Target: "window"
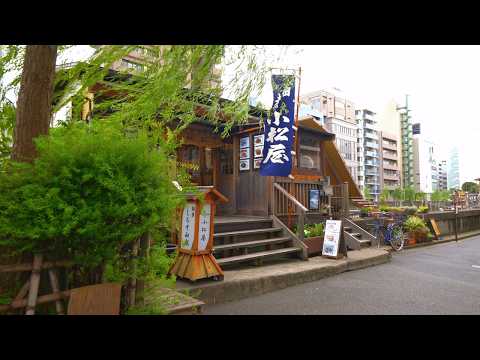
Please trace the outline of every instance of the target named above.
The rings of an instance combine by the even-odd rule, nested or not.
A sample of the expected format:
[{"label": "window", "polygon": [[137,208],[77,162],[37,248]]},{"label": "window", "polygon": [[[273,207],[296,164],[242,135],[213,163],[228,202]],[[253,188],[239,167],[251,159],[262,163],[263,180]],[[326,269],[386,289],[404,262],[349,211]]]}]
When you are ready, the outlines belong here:
[{"label": "window", "polygon": [[299,142],[300,141],[299,147],[300,157],[299,168],[313,169],[320,170],[320,140],[316,136],[309,133],[304,132],[300,132]]},{"label": "window", "polygon": [[142,71],[143,69],[143,65],[133,62],[128,60],[122,59],[121,65],[123,67],[137,71]]}]

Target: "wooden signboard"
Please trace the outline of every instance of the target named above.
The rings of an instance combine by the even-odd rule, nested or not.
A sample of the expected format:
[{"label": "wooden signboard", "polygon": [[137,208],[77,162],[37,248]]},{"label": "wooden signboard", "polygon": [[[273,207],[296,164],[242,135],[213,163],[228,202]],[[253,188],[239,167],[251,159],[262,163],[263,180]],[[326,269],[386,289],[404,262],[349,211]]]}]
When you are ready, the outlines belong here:
[{"label": "wooden signboard", "polygon": [[436,219],[430,219],[430,222],[434,231],[436,238],[438,239],[441,233],[440,232],[438,225],[435,220]]},{"label": "wooden signboard", "polygon": [[119,315],[120,309],[121,284],[109,283],[94,285],[73,289],[70,294],[70,298],[68,308],[68,315]]}]

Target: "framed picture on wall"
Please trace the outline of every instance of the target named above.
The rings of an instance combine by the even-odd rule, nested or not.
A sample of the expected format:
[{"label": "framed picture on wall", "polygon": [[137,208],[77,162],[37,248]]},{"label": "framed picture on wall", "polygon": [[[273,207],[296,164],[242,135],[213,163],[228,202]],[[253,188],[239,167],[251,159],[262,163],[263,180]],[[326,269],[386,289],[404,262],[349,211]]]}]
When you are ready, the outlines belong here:
[{"label": "framed picture on wall", "polygon": [[244,149],[240,149],[240,159],[249,159],[250,157],[250,148],[242,148]]},{"label": "framed picture on wall", "polygon": [[250,160],[248,159],[246,160],[240,160],[240,171],[243,171],[250,170]]},{"label": "framed picture on wall", "polygon": [[240,139],[240,149],[247,148],[249,148],[250,144],[250,137],[245,137]]},{"label": "framed picture on wall", "polygon": [[319,210],[320,200],[320,190],[316,189],[310,189],[308,192],[308,198],[309,210]]},{"label": "framed picture on wall", "polygon": [[262,161],[264,159],[262,158],[257,158],[255,159],[254,160],[254,169],[259,169]]},{"label": "framed picture on wall", "polygon": [[262,135],[255,135],[254,138],[254,146],[263,146],[264,144],[264,134],[260,134]]},{"label": "framed picture on wall", "polygon": [[262,157],[263,155],[263,146],[255,146],[254,149],[254,156],[255,158]]}]

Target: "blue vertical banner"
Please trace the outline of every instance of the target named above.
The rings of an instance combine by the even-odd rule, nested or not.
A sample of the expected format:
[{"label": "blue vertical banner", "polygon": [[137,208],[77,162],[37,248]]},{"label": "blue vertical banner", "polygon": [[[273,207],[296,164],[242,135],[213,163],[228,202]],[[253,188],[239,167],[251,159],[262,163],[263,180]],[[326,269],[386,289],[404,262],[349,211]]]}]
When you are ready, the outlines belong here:
[{"label": "blue vertical banner", "polygon": [[293,130],[294,119],[295,75],[272,75],[273,98],[272,113],[270,118],[266,119],[264,126],[264,139],[263,158],[260,167],[260,175],[265,176],[287,176],[291,174],[292,166],[292,146],[294,137]]}]

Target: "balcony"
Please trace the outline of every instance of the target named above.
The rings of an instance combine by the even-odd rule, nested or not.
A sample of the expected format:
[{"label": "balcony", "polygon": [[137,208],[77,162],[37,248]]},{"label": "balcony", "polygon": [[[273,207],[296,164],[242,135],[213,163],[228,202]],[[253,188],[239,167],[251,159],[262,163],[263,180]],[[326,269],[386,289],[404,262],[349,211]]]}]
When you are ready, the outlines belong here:
[{"label": "balcony", "polygon": [[388,170],[393,170],[397,171],[399,170],[397,165],[393,165],[383,162],[383,169]]},{"label": "balcony", "polygon": [[369,166],[373,166],[378,167],[379,165],[379,163],[378,162],[370,161],[365,161],[365,165]]},{"label": "balcony", "polygon": [[383,176],[384,180],[397,181],[399,180],[399,175],[397,174],[390,174],[384,173]]},{"label": "balcony", "polygon": [[397,147],[396,144],[392,144],[384,142],[383,141],[382,146],[383,148],[391,150],[397,151]]},{"label": "balcony", "polygon": [[[375,130],[375,131],[377,130],[377,126],[374,124],[370,123],[367,121],[366,120],[364,124],[365,128],[366,129]],[[373,120],[371,119],[370,119],[366,117],[367,120]]]},{"label": "balcony", "polygon": [[379,139],[378,135],[372,132],[365,132],[364,137],[370,139],[379,140]]},{"label": "balcony", "polygon": [[383,158],[392,160],[396,160],[398,159],[397,154],[387,153],[389,152],[384,152],[383,154]]},{"label": "balcony", "polygon": [[377,152],[367,151],[365,152],[365,156],[376,157],[376,158],[380,156],[379,155]]},{"label": "balcony", "polygon": [[376,149],[378,149],[379,145],[378,147],[378,144],[370,142],[366,141],[368,142],[365,142],[365,146],[368,147]]}]

